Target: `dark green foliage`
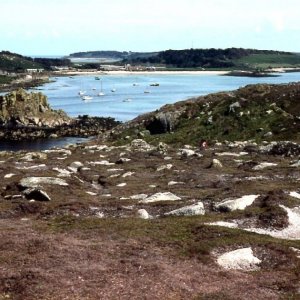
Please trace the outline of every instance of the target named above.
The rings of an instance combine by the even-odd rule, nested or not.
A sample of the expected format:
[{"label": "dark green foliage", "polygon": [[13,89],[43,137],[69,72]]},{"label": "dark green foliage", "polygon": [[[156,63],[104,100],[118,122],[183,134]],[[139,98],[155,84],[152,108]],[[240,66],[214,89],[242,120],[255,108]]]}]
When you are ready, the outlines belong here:
[{"label": "dark green foliage", "polygon": [[13,79],[13,78],[8,76],[2,75],[0,75],[0,84],[9,84]]},{"label": "dark green foliage", "polygon": [[70,60],[69,59],[47,58],[34,58],[34,62],[35,62],[43,66],[45,70],[50,70],[55,66],[59,67],[62,66],[69,66],[69,68],[72,64]]},{"label": "dark green foliage", "polygon": [[88,63],[84,64],[77,66],[78,69],[98,69],[100,68],[100,64],[96,63]]},{"label": "dark green foliage", "polygon": [[34,58],[24,56],[14,53],[7,51],[2,51],[0,54],[0,70],[10,72],[17,72],[17,73],[26,71],[26,69],[41,69],[50,70],[54,66],[70,66],[71,64],[70,60],[66,59],[61,59],[39,58]]},{"label": "dark green foliage", "polygon": [[[140,63],[147,64],[145,63],[156,64],[163,64],[170,67],[183,68],[195,68],[199,67],[208,68],[230,68],[236,66],[235,60],[238,60],[249,56],[258,54],[267,56],[272,55],[279,55],[284,54],[288,57],[292,56],[291,53],[276,51],[263,50],[247,49],[239,48],[217,49],[211,48],[213,49],[196,49],[174,50],[169,50],[160,52],[156,55],[148,57],[143,57],[131,58],[129,61],[127,58],[126,62],[136,63],[136,64]],[[244,66],[247,61],[244,62]]]},{"label": "dark green foliage", "polygon": [[6,71],[9,72],[23,72],[27,69],[36,68],[41,68],[43,67],[39,64],[34,62],[32,58],[28,57],[25,57],[18,54],[12,53],[7,51],[4,51],[0,52],[0,70]]}]

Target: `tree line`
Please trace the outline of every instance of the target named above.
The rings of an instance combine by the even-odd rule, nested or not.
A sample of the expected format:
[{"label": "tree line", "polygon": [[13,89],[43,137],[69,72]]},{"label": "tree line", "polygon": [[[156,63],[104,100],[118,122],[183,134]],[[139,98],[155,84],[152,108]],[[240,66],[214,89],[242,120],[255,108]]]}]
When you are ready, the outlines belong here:
[{"label": "tree line", "polygon": [[132,59],[128,59],[124,60],[124,63],[139,64],[161,64],[172,67],[183,68],[193,68],[197,67],[210,68],[219,67],[217,68],[232,67],[235,65],[233,60],[236,59],[253,54],[290,54],[292,53],[278,51],[237,48],[219,49],[212,48],[210,49],[196,49],[174,50],[168,50],[160,52],[156,55],[149,57],[140,57]]}]

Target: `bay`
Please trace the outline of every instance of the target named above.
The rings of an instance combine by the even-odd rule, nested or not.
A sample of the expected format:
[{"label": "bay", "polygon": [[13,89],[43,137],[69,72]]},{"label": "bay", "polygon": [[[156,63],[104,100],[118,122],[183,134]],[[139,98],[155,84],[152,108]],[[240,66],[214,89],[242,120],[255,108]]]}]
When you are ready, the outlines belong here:
[{"label": "bay", "polygon": [[[47,95],[51,106],[55,109],[61,109],[71,116],[85,115],[95,116],[112,117],[120,121],[128,121],[141,114],[155,110],[166,104],[172,103],[190,98],[215,92],[234,90],[249,84],[264,83],[272,83],[276,84],[281,83],[295,82],[300,80],[300,72],[285,73],[281,73],[279,77],[271,77],[259,78],[243,77],[221,76],[209,73],[191,74],[158,74],[150,73],[144,74],[104,75],[97,81],[95,77],[100,75],[86,75],[51,78],[55,81],[38,88],[42,92]],[[81,90],[86,91],[86,94],[94,98],[84,102],[77,93]],[[97,96],[101,89],[101,80],[104,94],[104,96]],[[149,86],[154,83],[158,83],[160,86]]]},{"label": "bay", "polygon": [[[47,95],[50,104],[53,109],[62,109],[69,115],[74,117],[81,115],[112,117],[120,121],[128,121],[141,114],[155,110],[166,104],[170,104],[179,101],[194,97],[216,92],[234,90],[249,84],[263,83],[274,84],[286,83],[300,81],[300,72],[294,72],[290,73],[281,73],[279,77],[254,78],[248,77],[241,77],[221,76],[210,73],[188,74],[160,74],[156,73],[138,74],[110,75],[105,75],[101,76],[100,80],[96,80],[97,75],[84,75],[76,76],[51,78],[52,82],[31,90],[34,91],[39,91]],[[56,147],[62,147],[68,144],[73,144],[87,141],[87,139],[75,138],[62,138],[58,139],[45,139],[33,141],[23,141],[19,142],[13,141],[1,141],[0,146],[0,151],[9,150],[13,151],[24,150],[44,150]],[[77,93],[81,90],[86,90],[86,95],[90,95],[94,98],[89,101],[83,101]],[[97,96],[101,89],[101,80],[104,94],[104,96]],[[154,83],[158,83],[160,86],[149,86]],[[111,91],[115,88],[115,92]]]}]

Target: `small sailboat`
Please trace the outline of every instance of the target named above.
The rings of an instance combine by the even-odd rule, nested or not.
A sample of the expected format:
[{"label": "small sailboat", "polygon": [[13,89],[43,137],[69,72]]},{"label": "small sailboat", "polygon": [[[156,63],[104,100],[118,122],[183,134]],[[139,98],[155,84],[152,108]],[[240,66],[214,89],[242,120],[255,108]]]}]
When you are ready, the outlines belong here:
[{"label": "small sailboat", "polygon": [[132,102],[132,99],[131,98],[127,98],[122,101],[124,102]]},{"label": "small sailboat", "polygon": [[98,96],[104,96],[105,94],[103,91],[102,83],[102,79],[100,79],[101,81],[101,89],[99,93],[98,92]]},{"label": "small sailboat", "polygon": [[79,96],[83,96],[86,92],[87,91],[83,91],[81,89],[78,93]]}]

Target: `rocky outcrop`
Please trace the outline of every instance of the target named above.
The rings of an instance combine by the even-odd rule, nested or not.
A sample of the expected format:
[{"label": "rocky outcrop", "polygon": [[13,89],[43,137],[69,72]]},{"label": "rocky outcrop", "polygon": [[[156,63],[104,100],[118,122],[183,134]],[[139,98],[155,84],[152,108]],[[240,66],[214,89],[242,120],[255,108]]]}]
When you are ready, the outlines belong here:
[{"label": "rocky outcrop", "polygon": [[28,93],[22,89],[15,91],[0,97],[0,139],[13,140],[29,140],[41,138],[53,138],[65,136],[77,136],[84,137],[97,135],[102,132],[113,127],[118,124],[114,119],[97,117],[81,116],[75,119],[69,117],[66,113],[61,110],[55,110],[51,109],[46,96],[41,93]]},{"label": "rocky outcrop", "polygon": [[71,123],[71,118],[66,115],[67,114],[60,110],[52,110],[50,107],[46,96],[41,93],[28,93],[22,89],[18,90],[10,93],[0,97],[0,124],[2,127],[13,128],[18,126],[21,127],[25,126],[42,127],[52,127],[69,124]]},{"label": "rocky outcrop", "polygon": [[170,132],[174,130],[178,122],[178,118],[180,114],[177,112],[160,112],[156,114],[151,118],[151,119],[147,121],[145,125],[146,129],[150,131],[151,134],[158,134]]}]

